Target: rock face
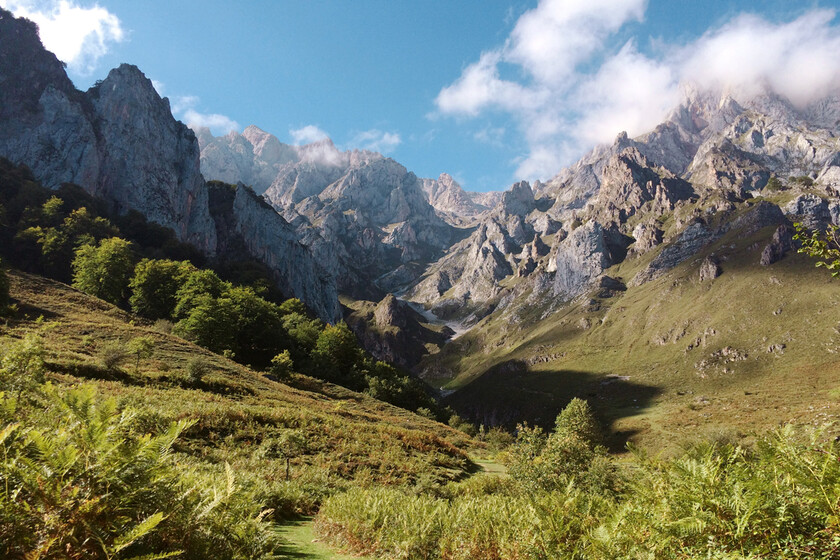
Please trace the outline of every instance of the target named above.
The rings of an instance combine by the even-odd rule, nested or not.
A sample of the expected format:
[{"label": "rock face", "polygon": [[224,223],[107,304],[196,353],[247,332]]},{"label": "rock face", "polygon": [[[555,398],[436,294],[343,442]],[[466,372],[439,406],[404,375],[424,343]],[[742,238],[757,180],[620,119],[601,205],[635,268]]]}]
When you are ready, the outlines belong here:
[{"label": "rock face", "polygon": [[212,213],[215,221],[219,244],[219,259],[235,263],[243,254],[250,255],[267,265],[273,271],[275,281],[283,293],[307,303],[318,316],[333,323],[341,318],[335,279],[321,267],[308,250],[300,241],[294,228],[273,210],[264,200],[243,184],[234,186],[211,181],[209,188]]},{"label": "rock face", "polygon": [[123,65],[112,71],[105,80],[84,93],[76,90],[68,79],[60,62],[40,44],[35,26],[26,20],[16,19],[8,12],[0,10],[0,120],[0,153],[15,163],[29,166],[35,177],[47,186],[56,187],[65,182],[75,183],[112,204],[117,211],[138,210],[151,220],[173,229],[181,240],[192,243],[210,254],[215,250],[215,230],[207,208],[207,194],[198,164],[198,146],[193,132],[172,117],[168,102],[158,96],[151,83],[135,66]]},{"label": "rock face", "polygon": [[782,259],[787,252],[791,251],[794,247],[794,241],[793,237],[795,230],[788,225],[780,225],[774,233],[771,242],[763,249],[759,263],[763,266],[768,266]]},{"label": "rock face", "polygon": [[[72,182],[107,202],[116,211],[138,210],[150,220],[172,229],[180,240],[190,242],[212,257],[236,247],[237,259],[249,254],[271,267],[278,285],[286,294],[300,298],[325,320],[336,321],[340,316],[334,278],[318,264],[292,227],[249,190],[237,188],[225,211],[211,216],[210,194],[200,170],[200,146],[193,131],[173,118],[168,100],[160,98],[150,82],[137,67],[123,64],[85,93],[78,91],[70,82],[61,63],[41,45],[35,25],[0,8],[0,157],[28,166],[36,178],[49,188]],[[283,151],[257,130],[247,130],[254,153],[281,160]]]},{"label": "rock face", "polygon": [[428,179],[421,179],[421,187],[429,202],[442,218],[452,225],[459,227],[473,225],[501,200],[502,193],[496,192],[484,193],[466,192],[449,174],[443,173],[436,180]]},{"label": "rock face", "polygon": [[308,158],[283,166],[264,196],[271,205],[297,227],[298,232],[317,254],[324,255],[339,283],[339,290],[360,297],[380,296],[384,292],[397,290],[401,284],[413,279],[422,266],[440,257],[459,235],[457,230],[442,220],[425,199],[419,179],[395,161],[376,153],[363,151],[340,152],[327,140],[321,144],[318,159]]}]

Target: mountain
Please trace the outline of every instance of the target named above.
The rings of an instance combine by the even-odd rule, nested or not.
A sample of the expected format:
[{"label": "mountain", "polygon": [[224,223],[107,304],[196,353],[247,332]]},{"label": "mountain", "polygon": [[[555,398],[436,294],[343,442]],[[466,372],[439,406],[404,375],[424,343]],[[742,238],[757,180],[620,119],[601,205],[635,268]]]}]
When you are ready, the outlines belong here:
[{"label": "mountain", "polygon": [[[548,424],[567,400],[575,396],[591,399],[615,428],[648,443],[688,436],[692,422],[707,432],[744,425],[768,426],[782,418],[813,418],[833,383],[840,381],[840,364],[833,356],[836,340],[835,322],[821,310],[836,301],[828,276],[813,268],[813,262],[795,254],[791,223],[798,220],[815,229],[839,223],[840,127],[836,95],[799,109],[778,96],[767,94],[737,101],[727,92],[699,92],[688,89],[683,103],[656,129],[633,139],[622,133],[612,145],[597,148],[544,184],[515,183],[497,207],[481,218],[475,231],[430,267],[404,294],[406,299],[425,306],[447,324],[468,327],[465,332],[414,367],[424,378],[452,393],[448,402],[464,415],[486,423],[512,425],[524,419]],[[787,401],[784,414],[763,408]],[[763,405],[742,397],[761,391]]]},{"label": "mountain", "polygon": [[424,190],[425,180],[419,179],[394,160],[370,151],[339,151],[329,139],[302,146],[288,146],[254,126],[250,126],[241,134],[232,133],[215,138],[207,131],[200,131],[202,170],[208,178],[229,181],[234,180],[246,182],[294,226],[304,243],[337,279],[339,291],[360,298],[380,298],[413,280],[426,265],[439,257],[455,240],[464,235],[463,231],[444,221],[430,204]]},{"label": "mountain", "polygon": [[474,225],[479,218],[495,206],[501,199],[503,193],[496,191],[481,193],[465,191],[450,175],[443,173],[436,180],[428,179],[421,179],[421,186],[429,202],[438,212],[441,217],[449,223],[458,227]]},{"label": "mountain", "polygon": [[234,210],[219,217],[211,214],[209,191],[200,170],[200,146],[192,130],[173,118],[168,100],[159,96],[150,82],[137,67],[124,64],[84,93],[71,84],[60,61],[42,47],[35,24],[0,9],[0,151],[0,155],[17,164],[26,164],[42,184],[55,189],[65,182],[77,184],[93,195],[106,201],[116,212],[138,211],[154,222],[172,229],[180,241],[191,243],[211,257],[219,256],[219,219],[226,220],[221,235],[245,232],[245,250],[271,267],[280,288],[290,296],[299,297],[323,319],[334,322],[340,314],[334,278],[316,260],[285,221],[273,212],[260,211],[260,202],[242,193]]}]

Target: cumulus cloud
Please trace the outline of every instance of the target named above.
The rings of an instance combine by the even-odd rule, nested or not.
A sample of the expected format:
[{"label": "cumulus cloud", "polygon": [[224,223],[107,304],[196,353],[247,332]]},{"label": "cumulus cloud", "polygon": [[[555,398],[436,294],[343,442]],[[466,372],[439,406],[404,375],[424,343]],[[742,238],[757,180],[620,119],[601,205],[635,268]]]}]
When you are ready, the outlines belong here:
[{"label": "cumulus cloud", "polygon": [[17,16],[29,19],[38,25],[42,43],[72,70],[82,75],[89,75],[95,70],[98,60],[109,51],[112,44],[121,42],[127,37],[117,16],[96,4],[86,7],[72,0],[0,0],[0,5]]},{"label": "cumulus cloud", "polygon": [[680,100],[680,83],[691,82],[702,88],[726,90],[740,100],[769,89],[788,98],[799,107],[840,87],[840,27],[834,24],[835,11],[814,9],[788,22],[775,23],[753,14],[744,14],[686,44],[662,44],[653,55],[642,53],[634,39],[620,41],[618,32],[629,23],[643,20],[647,0],[541,0],[537,7],[521,15],[505,43],[480,55],[478,61],[467,66],[453,83],[441,89],[435,101],[439,114],[467,118],[497,111],[513,116],[527,151],[515,160],[517,177],[547,178],[595,144],[612,141],[617,133],[625,129],[631,136],[646,132],[659,123]]},{"label": "cumulus cloud", "polygon": [[308,144],[329,138],[328,134],[317,126],[315,125],[308,125],[297,129],[290,129],[289,133],[292,138],[294,144],[299,145]]},{"label": "cumulus cloud", "polygon": [[234,120],[225,115],[214,113],[205,113],[199,112],[196,107],[200,104],[200,97],[191,96],[178,96],[170,100],[171,108],[173,115],[184,122],[191,128],[195,129],[202,128],[209,128],[214,135],[222,135],[232,131],[239,131],[240,125]]},{"label": "cumulus cloud", "polygon": [[398,133],[387,132],[376,129],[373,129],[356,134],[349,143],[349,146],[382,153],[387,154],[393,151],[402,141]]}]

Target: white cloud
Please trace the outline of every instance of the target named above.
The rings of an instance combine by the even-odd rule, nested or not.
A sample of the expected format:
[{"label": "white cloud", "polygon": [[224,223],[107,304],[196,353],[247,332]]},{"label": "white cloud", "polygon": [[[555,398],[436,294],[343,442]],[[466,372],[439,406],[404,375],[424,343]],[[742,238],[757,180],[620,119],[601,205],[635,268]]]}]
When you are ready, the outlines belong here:
[{"label": "white cloud", "polygon": [[158,95],[163,96],[166,88],[164,83],[157,80],[152,79],[152,84]]},{"label": "white cloud", "polygon": [[200,97],[191,96],[181,96],[175,97],[170,100],[171,108],[173,115],[184,122],[190,127],[194,129],[204,127],[209,128],[214,135],[222,135],[232,131],[239,131],[240,125],[234,120],[224,115],[216,113],[205,113],[199,112],[196,108],[200,101]]},{"label": "white cloud", "polygon": [[122,42],[126,35],[117,16],[96,4],[89,7],[85,7],[73,0],[0,0],[0,5],[12,12],[17,16],[29,19],[38,25],[41,39],[46,49],[52,52],[72,70],[83,75],[89,75],[95,70],[98,60],[107,53],[112,44]]},{"label": "white cloud", "polygon": [[402,141],[400,135],[396,133],[387,132],[376,129],[373,129],[356,134],[349,143],[350,146],[366,150],[387,154],[393,151]]},{"label": "white cloud", "polygon": [[329,138],[328,134],[317,126],[315,125],[308,125],[297,129],[290,129],[289,133],[292,138],[294,144],[299,145],[308,144]]},{"label": "white cloud", "polygon": [[[482,53],[477,62],[469,65],[453,83],[441,89],[435,101],[440,114],[470,119],[495,110],[507,113],[516,121],[528,151],[516,160],[518,178],[547,178],[597,143],[611,142],[622,129],[632,136],[651,130],[680,100],[680,82],[692,82],[704,88],[728,89],[737,98],[750,96],[767,87],[801,106],[840,87],[840,27],[833,25],[834,10],[812,10],[790,22],[772,23],[756,15],[741,15],[687,45],[660,45],[653,57],[640,52],[634,40],[616,44],[617,32],[630,22],[643,20],[647,0],[541,0],[537,7],[521,15],[507,40],[495,49]],[[517,76],[507,80],[501,75]]]}]

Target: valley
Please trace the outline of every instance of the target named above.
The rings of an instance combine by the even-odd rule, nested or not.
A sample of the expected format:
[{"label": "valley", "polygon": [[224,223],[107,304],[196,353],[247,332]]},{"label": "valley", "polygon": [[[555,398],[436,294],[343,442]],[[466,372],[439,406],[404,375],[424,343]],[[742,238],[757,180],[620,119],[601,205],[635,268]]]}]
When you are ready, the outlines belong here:
[{"label": "valley", "polygon": [[840,553],[840,295],[835,273],[840,256],[840,93],[835,86],[804,102],[766,84],[751,89],[681,81],[677,99],[658,124],[641,134],[620,133],[543,179],[517,180],[502,191],[469,192],[449,173],[422,178],[375,146],[353,148],[319,135],[290,145],[255,124],[223,134],[176,119],[178,101],[134,65],[122,64],[85,91],[76,88],[64,63],[42,43],[37,25],[0,8],[0,556],[17,559],[381,558],[386,559],[836,558]]}]

